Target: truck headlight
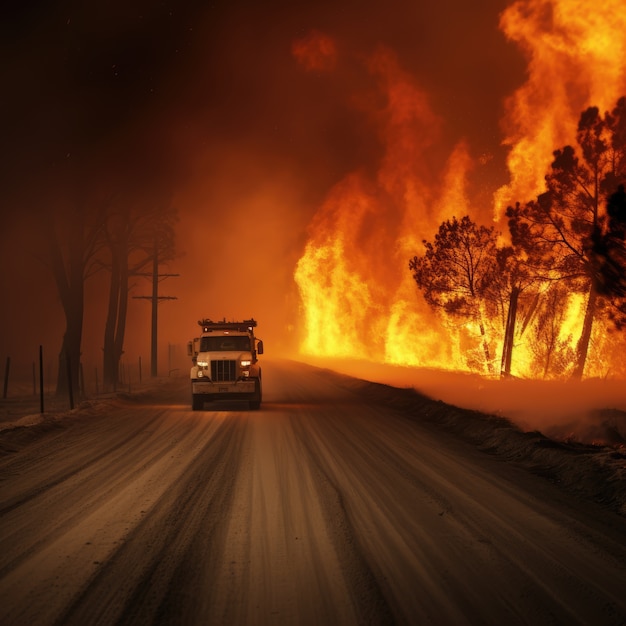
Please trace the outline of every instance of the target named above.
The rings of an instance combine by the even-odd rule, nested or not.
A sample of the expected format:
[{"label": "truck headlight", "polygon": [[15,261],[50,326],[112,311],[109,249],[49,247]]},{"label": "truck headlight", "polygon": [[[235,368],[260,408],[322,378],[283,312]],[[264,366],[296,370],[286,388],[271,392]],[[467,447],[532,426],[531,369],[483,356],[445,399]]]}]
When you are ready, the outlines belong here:
[{"label": "truck headlight", "polygon": [[209,366],[209,362],[207,361],[197,361],[198,368],[199,367],[206,368]]},{"label": "truck headlight", "polygon": [[241,360],[241,367],[249,367],[251,364],[251,360]]}]

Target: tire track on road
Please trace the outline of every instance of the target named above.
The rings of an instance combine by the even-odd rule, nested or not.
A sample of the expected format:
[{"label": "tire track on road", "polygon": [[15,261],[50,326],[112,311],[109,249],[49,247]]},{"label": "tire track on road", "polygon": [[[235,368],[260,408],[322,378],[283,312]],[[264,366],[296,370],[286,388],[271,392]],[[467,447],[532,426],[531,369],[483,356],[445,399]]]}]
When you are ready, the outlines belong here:
[{"label": "tire track on road", "polygon": [[186,594],[201,593],[195,573],[208,562],[215,547],[221,544],[221,529],[228,515],[232,500],[232,490],[238,462],[237,450],[242,446],[244,430],[237,420],[224,420],[207,443],[200,449],[177,483],[173,484],[157,501],[149,514],[129,533],[124,542],[101,568],[56,622],[64,625],[92,623],[121,624],[154,623],[180,623],[181,613],[189,613],[189,608],[179,594],[179,590],[184,589]]},{"label": "tire track on road", "polygon": [[370,566],[346,508],[342,491],[327,471],[321,459],[320,451],[315,447],[308,422],[310,418],[293,417],[292,424],[294,431],[307,455],[310,469],[317,477],[317,485],[323,505],[322,513],[326,521],[334,548],[338,556],[347,581],[352,591],[352,599],[358,615],[358,624],[377,624],[381,626],[395,624],[394,614],[379,583],[377,575]]}]

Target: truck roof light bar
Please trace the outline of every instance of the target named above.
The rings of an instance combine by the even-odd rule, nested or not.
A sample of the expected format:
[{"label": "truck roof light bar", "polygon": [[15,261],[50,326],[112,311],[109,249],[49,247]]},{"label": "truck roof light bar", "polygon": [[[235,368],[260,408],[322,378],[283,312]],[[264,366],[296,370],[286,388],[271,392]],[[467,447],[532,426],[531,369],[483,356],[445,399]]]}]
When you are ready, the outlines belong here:
[{"label": "truck roof light bar", "polygon": [[200,320],[197,322],[202,328],[204,332],[233,330],[242,332],[248,332],[257,326],[257,321],[252,318],[248,320],[244,320],[240,322],[226,322],[226,320],[215,322],[208,318]]}]

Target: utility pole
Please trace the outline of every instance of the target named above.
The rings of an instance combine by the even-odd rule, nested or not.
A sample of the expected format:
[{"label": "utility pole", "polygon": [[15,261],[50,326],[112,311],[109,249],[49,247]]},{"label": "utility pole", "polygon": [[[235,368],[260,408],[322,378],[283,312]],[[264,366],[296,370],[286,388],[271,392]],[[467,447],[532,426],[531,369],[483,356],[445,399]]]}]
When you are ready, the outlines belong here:
[{"label": "utility pole", "polygon": [[152,273],[142,273],[138,275],[152,276],[152,296],[133,296],[134,299],[144,299],[151,300],[152,309],[151,322],[151,377],[157,377],[157,323],[158,319],[157,312],[159,300],[173,300],[178,299],[174,296],[160,296],[158,292],[158,287],[160,280],[170,277],[176,277],[180,274],[159,274],[158,265],[158,239],[155,239],[153,257],[153,268]]}]

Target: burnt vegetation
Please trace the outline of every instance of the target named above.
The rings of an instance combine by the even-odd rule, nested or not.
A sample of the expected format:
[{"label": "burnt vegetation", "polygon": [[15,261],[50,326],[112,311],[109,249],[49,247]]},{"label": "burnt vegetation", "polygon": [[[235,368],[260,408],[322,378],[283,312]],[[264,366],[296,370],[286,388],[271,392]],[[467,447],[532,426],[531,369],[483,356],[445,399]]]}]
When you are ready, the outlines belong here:
[{"label": "burnt vegetation", "polygon": [[[550,168],[545,178],[546,191],[536,198],[507,207],[509,246],[500,245],[502,232],[474,223],[470,217],[453,218],[442,223],[432,242],[424,240],[425,252],[410,259],[409,268],[418,287],[429,304],[451,318],[460,318],[477,329],[484,360],[478,363],[473,356],[466,359],[470,368],[494,373],[493,345],[501,345],[500,374],[509,377],[515,364],[514,348],[523,342],[527,347],[523,374],[548,378],[582,378],[591,357],[607,348],[593,338],[601,331],[615,344],[621,343],[615,337],[626,325],[626,97],[621,97],[613,110],[602,115],[597,107],[591,107],[582,113],[578,125],[575,145],[555,150]],[[565,326],[568,311],[577,301],[583,304],[577,315],[584,321],[576,337]]]}]

